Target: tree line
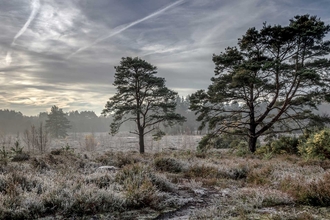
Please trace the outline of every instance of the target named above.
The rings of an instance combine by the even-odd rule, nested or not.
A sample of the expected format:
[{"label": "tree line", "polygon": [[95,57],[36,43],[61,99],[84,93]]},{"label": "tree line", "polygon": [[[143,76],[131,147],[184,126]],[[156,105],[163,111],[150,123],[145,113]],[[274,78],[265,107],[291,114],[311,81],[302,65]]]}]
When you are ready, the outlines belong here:
[{"label": "tree line", "polygon": [[[65,130],[66,133],[86,133],[109,132],[109,125],[112,121],[112,115],[105,117],[102,115],[98,115],[93,111],[73,111],[65,112],[57,106],[53,106],[49,112],[41,112],[36,116],[26,116],[22,113],[17,111],[5,109],[0,109],[0,134],[15,134],[19,133],[22,134],[33,127],[36,129],[40,127],[40,124],[45,127],[49,119],[49,115],[61,115],[62,121],[64,116],[69,121],[68,126]],[[193,112],[189,111],[190,102],[189,101],[189,97],[184,97],[176,96],[176,105],[177,107],[176,112],[185,116],[187,120],[184,124],[171,127],[165,128],[166,133],[171,135],[184,134],[195,134],[199,125]],[[129,132],[134,124],[128,123],[121,127],[121,131]],[[53,136],[56,136],[56,129],[53,129]],[[44,128],[44,133],[48,130]],[[51,119],[48,123],[52,123]]]},{"label": "tree line", "polygon": [[0,109],[0,132],[7,134],[9,133],[14,134],[19,133],[23,133],[26,129],[30,129],[31,126],[39,126],[41,123],[45,126],[50,114],[55,110],[55,112],[61,112],[64,114],[62,116],[66,118],[69,122],[70,127],[65,130],[68,132],[107,132],[111,122],[111,118],[102,116],[98,116],[92,111],[76,111],[64,112],[56,106],[54,110],[50,112],[42,112],[35,116],[26,116],[19,112],[12,110],[5,109],[3,110]]}]

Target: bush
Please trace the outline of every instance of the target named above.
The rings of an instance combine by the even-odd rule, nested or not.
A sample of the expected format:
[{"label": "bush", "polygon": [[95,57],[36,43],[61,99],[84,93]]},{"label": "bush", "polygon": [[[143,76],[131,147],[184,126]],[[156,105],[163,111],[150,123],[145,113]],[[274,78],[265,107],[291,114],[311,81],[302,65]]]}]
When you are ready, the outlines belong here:
[{"label": "bush", "polygon": [[206,151],[211,148],[222,149],[234,148],[242,142],[245,141],[243,137],[242,139],[242,136],[240,136],[229,134],[224,134],[217,136],[213,136],[215,135],[208,134],[203,137],[199,143],[197,149],[199,152],[203,152]]},{"label": "bush", "polygon": [[44,207],[44,214],[52,214],[60,211],[60,213],[67,217],[72,216],[81,216],[99,213],[99,212],[103,212],[120,211],[124,209],[123,204],[124,201],[119,197],[109,190],[96,188],[92,186],[88,185],[76,185],[66,186],[64,185],[55,187],[42,195],[42,200]]},{"label": "bush", "polygon": [[297,154],[298,152],[298,150],[299,138],[295,137],[283,136],[279,138],[279,139],[271,141],[264,146],[261,147],[257,149],[256,154],[264,154],[264,155],[268,153],[281,154]]},{"label": "bush", "polygon": [[184,176],[187,178],[193,178],[197,177],[204,178],[215,178],[219,176],[218,171],[216,168],[208,166],[202,165],[203,166],[196,165],[194,165],[190,167],[184,172]]},{"label": "bush", "polygon": [[299,138],[295,137],[283,136],[276,140],[274,141],[269,144],[271,151],[272,152],[278,154],[288,154],[286,153],[293,154],[297,154],[298,152],[298,147],[297,149],[299,142]]},{"label": "bush", "polygon": [[240,166],[231,169],[227,172],[227,176],[224,176],[227,178],[237,180],[242,179],[246,179],[250,171],[248,167],[243,165],[238,165]]},{"label": "bush", "polygon": [[141,160],[138,156],[126,153],[120,152],[118,152],[115,159],[116,161],[114,165],[121,168],[127,165],[134,164],[140,162]]},{"label": "bush", "polygon": [[158,201],[157,190],[157,186],[155,181],[155,178],[151,176],[151,170],[149,167],[143,166],[140,164],[131,164],[133,165],[128,165],[118,172],[115,179],[118,183],[122,185],[126,201],[126,206],[134,208],[139,208],[147,206],[154,204]]},{"label": "bush", "polygon": [[281,185],[282,190],[286,191],[294,197],[298,203],[305,205],[316,206],[322,206],[326,207],[330,205],[330,173],[326,173],[322,178],[310,181],[305,180],[301,179],[295,179],[291,177],[288,177],[282,180]]},{"label": "bush", "polygon": [[20,154],[16,154],[13,156],[11,161],[16,162],[25,161],[30,159],[30,155],[26,153],[18,153]]},{"label": "bush", "polygon": [[102,189],[103,188],[108,188],[113,181],[113,180],[112,176],[107,173],[96,173],[86,177],[85,182],[87,184],[95,184],[98,188]]},{"label": "bush", "polygon": [[330,159],[330,131],[329,129],[325,129],[313,134],[304,142],[299,143],[298,148],[299,153],[304,157],[307,159],[315,158],[320,159]]},{"label": "bush", "polygon": [[215,139],[214,147],[218,149],[226,149],[234,147],[239,144],[239,143],[241,140],[241,138],[234,135],[223,134]]},{"label": "bush", "polygon": [[182,172],[183,166],[183,164],[176,160],[177,159],[163,157],[159,157],[154,160],[154,164],[156,169],[162,171],[174,173],[178,173]]},{"label": "bush", "polygon": [[86,135],[85,138],[85,147],[87,151],[94,151],[97,145],[97,143],[93,134],[88,134],[90,135]]},{"label": "bush", "polygon": [[247,182],[252,184],[255,185],[263,185],[268,184],[272,181],[269,178],[273,171],[273,168],[270,166],[267,166],[263,167],[259,168],[261,169],[256,168],[250,171],[247,176]]},{"label": "bush", "polygon": [[235,155],[239,156],[240,157],[246,156],[251,154],[251,152],[248,147],[248,143],[246,141],[242,141],[237,144],[238,145],[232,146],[232,148],[235,153]]}]

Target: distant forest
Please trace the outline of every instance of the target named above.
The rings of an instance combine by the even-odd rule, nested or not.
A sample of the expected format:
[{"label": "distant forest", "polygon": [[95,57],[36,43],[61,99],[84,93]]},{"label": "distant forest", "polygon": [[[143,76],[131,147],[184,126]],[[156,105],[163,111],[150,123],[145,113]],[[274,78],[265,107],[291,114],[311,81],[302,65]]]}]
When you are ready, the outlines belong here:
[{"label": "distant forest", "polygon": [[[0,109],[0,133],[5,134],[12,134],[21,133],[33,126],[39,127],[41,123],[45,126],[46,121],[48,117],[48,112],[42,112],[35,116],[26,116],[19,112],[12,110],[4,109]],[[67,118],[70,122],[71,128],[66,131],[73,133],[92,132],[109,132],[110,128],[109,127],[112,121],[111,117],[98,116],[95,112],[91,111],[70,111],[65,113]],[[176,111],[187,118],[187,120],[184,124],[175,126],[170,128],[165,128],[166,134],[195,134],[200,123],[196,121],[196,117],[194,113],[189,110],[190,103],[189,102],[189,97],[180,97],[178,96],[176,101],[177,103]],[[129,131],[135,125],[132,123],[128,123],[123,125],[120,131]]]},{"label": "distant forest", "polygon": [[[112,120],[111,115],[110,117],[98,116],[94,111],[71,111],[66,113],[66,117],[70,122],[71,127],[67,132],[74,133],[78,133],[107,132],[111,131],[109,127]],[[25,116],[20,112],[6,109],[2,110],[0,108],[0,134],[14,134],[21,133],[33,126],[39,127],[42,122],[43,127],[48,117],[48,112],[42,112],[37,116]],[[195,113],[189,110],[190,103],[189,100],[189,96],[185,97],[180,97],[178,96],[176,101],[177,103],[176,111],[187,118],[187,121],[181,125],[178,125],[171,127],[164,128],[165,132],[172,135],[183,134],[197,134],[197,131],[200,124],[196,119]],[[330,108],[329,104],[323,104],[318,107],[321,114],[330,114]],[[135,126],[134,123],[127,123],[122,126],[121,131],[130,131]],[[206,130],[198,131],[201,134],[205,134]]]}]

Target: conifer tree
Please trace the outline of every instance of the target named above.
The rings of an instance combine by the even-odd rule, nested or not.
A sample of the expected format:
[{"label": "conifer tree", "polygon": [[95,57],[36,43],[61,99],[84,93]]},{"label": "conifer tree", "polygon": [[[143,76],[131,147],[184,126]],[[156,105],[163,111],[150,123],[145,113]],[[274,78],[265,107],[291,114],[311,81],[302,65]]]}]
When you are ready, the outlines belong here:
[{"label": "conifer tree", "polygon": [[63,137],[63,138],[67,136],[67,135],[66,131],[71,127],[70,124],[69,120],[66,117],[65,113],[63,113],[63,110],[54,105],[53,107],[52,105],[51,111],[48,115],[48,119],[46,121],[46,127],[48,131],[50,134],[51,135],[56,138]]},{"label": "conifer tree", "polygon": [[115,67],[116,72],[115,75],[114,85],[118,92],[108,101],[103,112],[104,115],[109,114],[113,114],[113,123],[111,123],[111,134],[117,133],[121,125],[126,122],[131,121],[135,122],[136,126],[136,129],[130,132],[139,136],[140,153],[145,153],[145,146],[144,139],[145,135],[152,132],[157,136],[163,134],[159,126],[161,124],[169,126],[185,121],[185,118],[179,114],[175,113],[176,103],[176,97],[177,93],[169,89],[165,85],[165,79],[154,75],[157,73],[157,68],[144,60],[137,58],[126,57],[121,59],[120,66]]},{"label": "conifer tree", "polygon": [[294,17],[287,26],[276,25],[272,26],[265,23],[262,29],[250,28],[242,38],[238,40],[238,47],[229,47],[219,55],[213,55],[213,61],[215,65],[215,77],[211,78],[212,83],[207,91],[201,90],[192,95],[190,99],[191,103],[190,108],[198,114],[198,120],[202,122],[202,127],[207,125],[212,132],[204,139],[202,144],[208,144],[210,139],[219,134],[231,134],[245,136],[248,140],[250,152],[255,152],[257,140],[262,135],[281,133],[289,133],[309,127],[314,122],[326,122],[329,118],[316,115],[317,105],[324,100],[329,100],[330,84],[330,62],[327,56],[330,51],[330,41],[323,39],[330,30],[330,26],[323,23],[317,16],[303,15]]}]

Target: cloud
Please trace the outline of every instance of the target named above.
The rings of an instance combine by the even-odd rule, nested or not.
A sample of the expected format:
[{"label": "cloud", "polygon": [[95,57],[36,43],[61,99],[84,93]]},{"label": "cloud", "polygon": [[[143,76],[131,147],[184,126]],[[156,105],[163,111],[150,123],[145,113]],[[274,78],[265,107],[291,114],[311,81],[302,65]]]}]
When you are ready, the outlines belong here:
[{"label": "cloud", "polygon": [[[0,21],[2,32],[0,39],[0,57],[4,57],[0,63],[0,107],[23,111],[23,114],[37,114],[41,111],[47,111],[54,104],[61,106],[66,110],[93,110],[98,113],[102,110],[106,101],[116,92],[113,83],[115,71],[113,67],[119,64],[121,57],[138,56],[158,67],[158,75],[165,78],[167,86],[185,96],[199,89],[205,89],[210,83],[210,79],[214,74],[214,65],[211,54],[218,54],[227,47],[237,45],[237,39],[243,35],[250,26],[259,29],[264,21],[272,25],[276,24],[287,25],[292,17],[297,14],[315,14],[328,23],[330,6],[329,1],[294,0],[290,1],[280,0],[216,0],[188,0],[184,1],[170,0],[111,1],[107,0],[88,1],[74,0],[43,0],[34,16],[31,1],[21,0],[11,0],[9,1],[0,1]],[[12,53],[6,61],[7,52]],[[71,59],[67,59],[69,54],[73,54]],[[8,67],[5,62],[12,64]],[[88,52],[81,53],[88,48]],[[14,40],[14,35],[19,37]]]},{"label": "cloud", "polygon": [[[14,37],[12,43],[11,42],[11,47],[15,45],[15,41],[26,31],[30,24],[35,18],[37,14],[40,7],[40,1],[38,0],[33,0],[31,4],[31,6],[32,10],[30,15],[28,19],[24,25]],[[8,51],[5,59],[5,63],[8,65],[10,65],[12,61],[11,52],[12,51]]]},{"label": "cloud", "polygon": [[13,72],[19,70],[32,68],[34,66],[32,65],[23,65],[19,66],[13,66],[2,68],[0,68],[0,72]]},{"label": "cloud", "polygon": [[167,6],[145,17],[141,19],[135,21],[131,23],[126,25],[122,25],[115,28],[109,35],[105,36],[102,37],[96,40],[92,43],[86,46],[80,48],[76,51],[68,56],[68,60],[76,54],[93,46],[100,42],[117,35],[121,33],[129,28],[134,26],[142,22],[152,18],[159,15],[163,13],[167,10],[176,6],[184,2],[186,0],[180,0]]},{"label": "cloud", "polygon": [[16,40],[26,31],[30,24],[34,19],[35,18],[40,7],[40,1],[38,0],[33,0],[31,4],[31,6],[32,10],[30,15],[28,19],[22,28],[15,36],[13,40],[12,45],[14,45]]}]

